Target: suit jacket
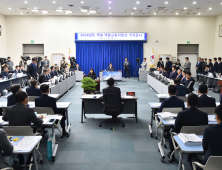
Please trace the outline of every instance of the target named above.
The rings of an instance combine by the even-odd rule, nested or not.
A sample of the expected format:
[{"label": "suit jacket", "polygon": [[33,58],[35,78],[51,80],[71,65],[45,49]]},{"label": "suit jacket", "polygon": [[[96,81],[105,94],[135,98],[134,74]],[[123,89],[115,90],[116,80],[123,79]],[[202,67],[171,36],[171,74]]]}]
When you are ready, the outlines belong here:
[{"label": "suit jacket", "polygon": [[20,70],[16,70],[16,68],[13,72],[16,74],[19,73]]},{"label": "suit jacket", "polygon": [[174,127],[173,132],[179,133],[182,127],[185,126],[195,126],[208,125],[208,117],[207,113],[201,111],[195,107],[190,107],[189,109],[185,110],[182,111],[178,113],[177,118],[176,118]]},{"label": "suit jacket", "polygon": [[186,96],[187,92],[187,88],[181,85],[176,85],[177,89],[176,97],[177,96]]},{"label": "suit jacket", "polygon": [[2,71],[1,72],[1,77],[4,78],[4,77],[8,78],[8,72]]},{"label": "suit jacket", "polygon": [[218,74],[221,73],[222,73],[222,62],[221,62],[219,63],[218,64],[218,72],[217,70]]},{"label": "suit jacket", "polygon": [[200,62],[198,61],[196,65],[197,68],[198,66],[198,70],[197,71],[196,69],[197,73],[202,73],[202,68],[203,64],[200,60]]},{"label": "suit jacket", "polygon": [[168,108],[179,107],[183,108],[183,110],[185,109],[184,102],[184,101],[180,99],[175,96],[171,96],[170,98],[163,100],[159,109],[158,112],[162,112],[163,107],[164,108]]},{"label": "suit jacket", "polygon": [[49,64],[50,64],[49,60],[43,60],[44,66],[45,66],[46,64],[49,69]]},{"label": "suit jacket", "polygon": [[90,71],[87,76],[87,77],[91,77],[92,79],[96,79],[97,77],[95,73],[92,73],[91,75]]},{"label": "suit jacket", "polygon": [[27,91],[28,96],[41,96],[42,94],[40,90],[41,89],[39,89],[35,87],[31,86],[31,87],[26,88],[26,93]]},{"label": "suit jacket", "polygon": [[58,114],[56,102],[56,99],[47,95],[48,94],[42,94],[42,95],[36,98],[35,101],[35,107],[51,107],[56,115],[57,114]]},{"label": "suit jacket", "polygon": [[55,76],[59,76],[59,71],[55,70],[55,72],[54,70]]},{"label": "suit jacket", "polygon": [[123,65],[124,63],[124,69],[129,69],[130,64],[129,61],[124,61]]},{"label": "suit jacket", "polygon": [[11,106],[7,108],[6,107],[5,114],[2,119],[5,121],[9,121],[9,126],[30,126],[32,122],[35,126],[40,127],[41,127],[42,123],[43,123],[42,119],[36,117],[36,116],[33,109],[28,107],[21,103],[17,103],[13,106]]},{"label": "suit jacket", "polygon": [[16,104],[15,95],[14,94],[10,94],[12,95],[7,96],[7,106],[11,106]]},{"label": "suit jacket", "polygon": [[48,82],[49,82],[49,78],[48,80],[47,75],[43,74],[39,77],[39,83]]},{"label": "suit jacket", "polygon": [[215,107],[216,109],[216,102],[215,98],[209,97],[206,95],[204,94],[200,96],[199,97],[198,107],[197,105],[198,109],[200,107]]},{"label": "suit jacket", "polygon": [[162,61],[158,61],[157,63],[157,67],[159,67],[163,66],[164,68],[164,62]]},{"label": "suit jacket", "polygon": [[182,79],[183,75],[182,74],[178,74],[176,78]]},{"label": "suit jacket", "polygon": [[218,72],[218,62],[215,62],[213,66],[213,70],[214,72]]},{"label": "suit jacket", "polygon": [[162,75],[168,78],[169,78],[169,76],[167,72],[163,72]]},{"label": "suit jacket", "polygon": [[49,72],[46,77],[47,77],[48,80],[52,79],[51,78],[51,74]]},{"label": "suit jacket", "polygon": [[211,61],[208,65],[209,65],[210,69],[213,69],[213,65]]},{"label": "suit jacket", "polygon": [[175,65],[177,71],[180,67],[182,65],[180,64],[182,63],[176,63]]},{"label": "suit jacket", "polygon": [[10,166],[8,165],[7,165],[3,158],[2,150],[5,153],[3,154],[10,155],[13,153],[13,148],[14,148],[13,146],[8,139],[7,136],[6,132],[4,130],[0,130],[0,169],[2,169]]},{"label": "suit jacket", "polygon": [[188,88],[193,91],[193,86],[195,82],[195,81],[191,76],[191,78],[185,81],[185,87],[189,87],[188,86],[191,81],[194,83],[191,83],[190,87]]},{"label": "suit jacket", "polygon": [[114,71],[115,70],[113,66],[111,68],[109,67],[106,69],[109,71]]},{"label": "suit jacket", "polygon": [[37,70],[35,65],[34,67],[32,63],[30,63],[27,68],[27,75],[30,77],[28,78],[33,77],[35,80],[37,77]]},{"label": "suit jacket", "polygon": [[171,61],[167,61],[165,65],[165,68],[169,71],[171,71],[172,67],[172,62]]},{"label": "suit jacket", "polygon": [[106,93],[108,94],[113,93],[119,95],[121,101],[121,92],[120,88],[112,86],[109,86],[103,89],[103,94],[107,94]]},{"label": "suit jacket", "polygon": [[[81,67],[78,67],[78,71],[81,71]],[[77,67],[75,67],[75,70],[77,70]]]},{"label": "suit jacket", "polygon": [[188,61],[184,64],[185,69],[184,67],[184,71],[190,72],[191,63]]},{"label": "suit jacket", "polygon": [[52,79],[53,77],[54,79],[55,74],[54,70],[53,72],[52,70],[50,74]]},{"label": "suit jacket", "polygon": [[206,162],[210,156],[222,156],[222,146],[221,148],[222,140],[222,123],[219,123],[219,124],[212,126],[210,126],[206,127],[206,128],[203,135],[203,141],[202,143],[203,149],[205,153],[204,160],[203,159],[203,164],[206,164]]},{"label": "suit jacket", "polygon": [[185,84],[186,80],[186,76],[184,76],[183,78],[182,76],[181,83],[181,84]]},{"label": "suit jacket", "polygon": [[175,79],[177,76],[177,72],[175,70],[174,72],[172,71],[169,76],[170,79]]}]

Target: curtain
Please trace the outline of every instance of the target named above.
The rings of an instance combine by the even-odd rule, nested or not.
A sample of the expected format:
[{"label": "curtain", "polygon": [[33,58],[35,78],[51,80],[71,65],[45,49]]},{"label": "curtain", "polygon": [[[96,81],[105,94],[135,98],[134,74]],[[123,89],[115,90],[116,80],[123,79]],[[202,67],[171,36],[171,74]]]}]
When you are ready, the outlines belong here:
[{"label": "curtain", "polygon": [[[123,63],[125,59],[125,57],[127,57],[129,62],[130,62],[130,66],[129,73],[130,71],[130,76],[133,77],[135,73],[137,65],[136,58],[140,58],[140,62],[138,67],[138,71],[141,67],[140,64],[142,63],[143,59],[143,42],[76,42],[76,59],[79,65],[86,76],[89,72],[91,67],[92,68],[93,68],[97,76],[99,76],[99,72],[108,68],[110,62],[111,63],[115,69],[115,71],[122,70],[123,74],[123,76],[125,76],[124,71],[124,67]],[[137,78],[138,76],[138,72],[136,74]]]}]

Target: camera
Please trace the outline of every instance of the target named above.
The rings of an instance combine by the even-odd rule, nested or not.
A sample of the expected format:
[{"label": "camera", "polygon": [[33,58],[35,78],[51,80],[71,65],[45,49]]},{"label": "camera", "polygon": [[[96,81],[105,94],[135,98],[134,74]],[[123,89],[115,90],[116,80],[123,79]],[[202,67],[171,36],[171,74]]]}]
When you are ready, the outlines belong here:
[{"label": "camera", "polygon": [[5,58],[0,58],[0,64],[2,65],[7,63],[9,61]]},{"label": "camera", "polygon": [[21,56],[21,58],[24,62],[25,65],[29,59],[30,60],[32,59],[28,56]]},{"label": "camera", "polygon": [[37,55],[36,59],[37,57],[37,62],[39,62],[44,59],[42,57],[38,57]]},{"label": "camera", "polygon": [[137,58],[136,61],[138,64],[140,62],[140,58]]},{"label": "camera", "polygon": [[77,62],[75,58],[76,57],[71,57],[70,60],[71,65],[70,68],[75,68],[77,63]]}]

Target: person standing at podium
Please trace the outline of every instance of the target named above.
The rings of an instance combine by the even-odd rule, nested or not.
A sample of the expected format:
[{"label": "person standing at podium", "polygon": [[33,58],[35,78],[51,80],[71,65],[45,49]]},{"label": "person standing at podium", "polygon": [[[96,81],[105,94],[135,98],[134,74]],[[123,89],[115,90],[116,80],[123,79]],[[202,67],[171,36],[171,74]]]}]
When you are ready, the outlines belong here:
[{"label": "person standing at podium", "polygon": [[114,66],[113,68],[112,63],[110,63],[108,69],[106,70],[110,71],[114,71]]},{"label": "person standing at podium", "polygon": [[129,73],[129,68],[130,64],[127,58],[125,58],[124,64],[124,68],[125,78],[127,78],[126,72],[128,74],[128,78],[130,78]]},{"label": "person standing at podium", "polygon": [[146,71],[147,66],[146,57],[145,59],[144,57],[143,62],[141,65],[144,72]]},{"label": "person standing at podium", "polygon": [[79,67],[79,64],[76,64],[75,70],[77,71],[81,71],[81,67]]}]

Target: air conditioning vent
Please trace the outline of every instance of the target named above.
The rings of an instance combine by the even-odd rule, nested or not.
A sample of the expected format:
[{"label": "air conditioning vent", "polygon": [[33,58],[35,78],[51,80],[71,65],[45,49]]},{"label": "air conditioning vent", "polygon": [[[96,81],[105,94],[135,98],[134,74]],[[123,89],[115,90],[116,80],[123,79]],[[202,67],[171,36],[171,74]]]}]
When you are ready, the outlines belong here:
[{"label": "air conditioning vent", "polygon": [[69,7],[73,7],[75,5],[71,4],[68,4]]},{"label": "air conditioning vent", "polygon": [[167,10],[167,8],[165,7],[158,7],[154,9],[158,10]]},{"label": "air conditioning vent", "polygon": [[30,10],[26,7],[21,7],[18,9],[23,10]]}]

